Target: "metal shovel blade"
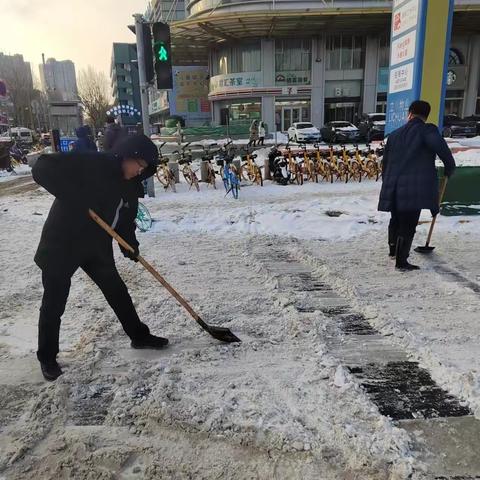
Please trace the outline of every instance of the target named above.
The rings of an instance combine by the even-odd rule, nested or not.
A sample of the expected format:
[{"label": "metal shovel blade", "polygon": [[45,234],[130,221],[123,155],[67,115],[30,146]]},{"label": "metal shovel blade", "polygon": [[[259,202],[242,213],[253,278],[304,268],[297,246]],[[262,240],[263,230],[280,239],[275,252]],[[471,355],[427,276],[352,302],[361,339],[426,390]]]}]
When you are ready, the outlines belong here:
[{"label": "metal shovel blade", "polygon": [[242,342],[230,329],[223,327],[219,327],[210,325],[205,322],[198,316],[197,316],[196,320],[199,325],[214,338],[220,341],[227,343]]},{"label": "metal shovel blade", "polygon": [[227,343],[242,342],[231,330],[227,328],[219,327],[209,326],[208,331],[209,334],[216,339],[223,342]]},{"label": "metal shovel blade", "polygon": [[419,246],[414,249],[415,251],[415,252],[423,254],[428,254],[432,252],[435,248],[436,247],[426,246]]}]

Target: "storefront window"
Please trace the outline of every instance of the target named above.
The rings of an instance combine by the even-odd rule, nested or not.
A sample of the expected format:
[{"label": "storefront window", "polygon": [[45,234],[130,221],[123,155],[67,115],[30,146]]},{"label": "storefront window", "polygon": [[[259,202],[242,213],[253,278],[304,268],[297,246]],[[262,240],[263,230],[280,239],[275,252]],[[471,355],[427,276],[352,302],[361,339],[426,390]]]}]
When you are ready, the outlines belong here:
[{"label": "storefront window", "polygon": [[276,40],[275,45],[276,85],[308,85],[311,81],[311,40],[303,39],[286,39],[284,40]]},{"label": "storefront window", "polygon": [[360,109],[360,101],[352,102],[334,102],[326,101],[325,106],[325,123],[333,121],[347,121],[353,123],[357,121],[359,115]]},{"label": "storefront window", "polygon": [[225,46],[216,51],[216,61],[214,64],[214,75],[223,75],[235,73],[261,71],[261,50],[259,42],[254,42],[233,47],[231,46]]},{"label": "storefront window", "polygon": [[365,50],[363,37],[358,36],[340,35],[336,35],[327,37],[327,59],[326,66],[327,70],[346,70],[363,68],[364,64],[364,56]]},{"label": "storefront window", "polygon": [[220,123],[226,126],[228,118],[228,123],[232,126],[237,126],[241,125],[245,126],[249,126],[254,119],[261,120],[261,101],[258,99],[253,99],[248,101],[244,101],[240,100],[231,102],[222,101],[220,110],[221,116]]},{"label": "storefront window", "polygon": [[463,91],[451,90],[447,90],[446,98],[445,103],[445,115],[453,114],[456,115],[461,115],[463,106]]},{"label": "storefront window", "polygon": [[310,122],[311,116],[311,106],[309,100],[292,100],[290,101],[277,101],[275,105],[275,124],[277,131],[287,131],[294,122]]}]

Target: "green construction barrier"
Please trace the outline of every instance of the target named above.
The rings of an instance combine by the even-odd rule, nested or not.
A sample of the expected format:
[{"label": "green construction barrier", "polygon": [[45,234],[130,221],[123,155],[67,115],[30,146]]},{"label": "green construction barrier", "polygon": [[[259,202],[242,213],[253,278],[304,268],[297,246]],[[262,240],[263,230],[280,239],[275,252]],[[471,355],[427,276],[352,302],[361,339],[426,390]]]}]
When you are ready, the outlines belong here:
[{"label": "green construction barrier", "polygon": [[[202,127],[182,128],[182,134],[185,136],[202,136],[205,138],[216,136],[223,136],[225,137],[233,135],[249,135],[249,126],[239,125],[237,126],[230,126],[228,129],[226,126],[208,127]],[[161,128],[160,134],[163,136],[172,136],[177,134],[177,128]]]},{"label": "green construction barrier", "polygon": [[[471,215],[480,215],[480,167],[457,167],[454,175],[449,180],[443,201],[441,205],[441,214],[446,216]],[[440,178],[443,176],[443,168],[438,168]]]}]

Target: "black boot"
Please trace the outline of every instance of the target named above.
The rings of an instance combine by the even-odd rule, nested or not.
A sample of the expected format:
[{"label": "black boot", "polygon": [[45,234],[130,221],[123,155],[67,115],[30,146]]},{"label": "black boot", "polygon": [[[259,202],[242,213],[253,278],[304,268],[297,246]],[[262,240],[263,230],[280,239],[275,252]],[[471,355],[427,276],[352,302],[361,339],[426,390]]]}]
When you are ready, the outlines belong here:
[{"label": "black boot", "polygon": [[63,373],[61,369],[56,360],[51,360],[44,362],[40,361],[41,369],[42,373],[45,379],[49,381],[53,381],[57,379]]},{"label": "black boot", "polygon": [[394,258],[396,257],[396,244],[389,244],[389,257]]},{"label": "black boot", "polygon": [[169,342],[168,339],[149,334],[143,337],[135,339],[132,339],[131,344],[132,348],[139,349],[161,349],[166,348]]},{"label": "black boot", "polygon": [[408,261],[410,250],[413,239],[407,239],[403,237],[399,237],[397,240],[396,251],[396,269],[403,271],[409,271],[418,270],[420,267],[410,264]]}]

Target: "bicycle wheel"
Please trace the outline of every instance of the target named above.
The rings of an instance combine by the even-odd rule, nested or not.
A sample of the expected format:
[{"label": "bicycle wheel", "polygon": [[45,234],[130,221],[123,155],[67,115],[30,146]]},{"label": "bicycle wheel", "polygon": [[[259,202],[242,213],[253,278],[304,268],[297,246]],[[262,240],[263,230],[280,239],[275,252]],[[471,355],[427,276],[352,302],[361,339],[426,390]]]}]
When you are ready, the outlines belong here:
[{"label": "bicycle wheel", "polygon": [[165,178],[163,169],[164,168],[160,167],[157,169],[156,176],[159,182],[160,183],[165,187],[163,188],[167,188],[169,184],[169,181]]},{"label": "bicycle wheel", "polygon": [[214,189],[216,189],[216,175],[214,169],[211,167],[209,167],[207,171],[207,185],[209,185],[213,186]]},{"label": "bicycle wheel", "polygon": [[248,164],[242,164],[240,170],[240,174],[243,179],[247,181],[253,181],[252,178],[251,173],[247,165]]},{"label": "bicycle wheel", "polygon": [[366,164],[365,171],[366,169],[366,175],[368,179],[373,179],[377,177],[378,178],[376,162],[372,160],[368,160]]},{"label": "bicycle wheel", "polygon": [[140,231],[144,232],[148,231],[151,227],[153,222],[150,214],[146,206],[139,202],[138,206],[137,215],[135,219],[135,223],[137,227]]},{"label": "bicycle wheel", "polygon": [[186,182],[189,186],[191,188],[193,184],[193,181],[190,169],[186,168],[185,167],[182,171],[183,176]]},{"label": "bicycle wheel", "polygon": [[196,172],[192,172],[191,176],[192,180],[192,185],[196,187],[197,192],[200,192],[200,188],[198,179],[196,174],[194,173]]},{"label": "bicycle wheel", "polygon": [[352,180],[356,181],[361,182],[362,176],[362,172],[360,166],[357,161],[352,161],[349,168],[349,175]]},{"label": "bicycle wheel", "polygon": [[263,179],[261,170],[258,166],[256,167],[255,168],[255,181],[258,185],[263,186]]}]

